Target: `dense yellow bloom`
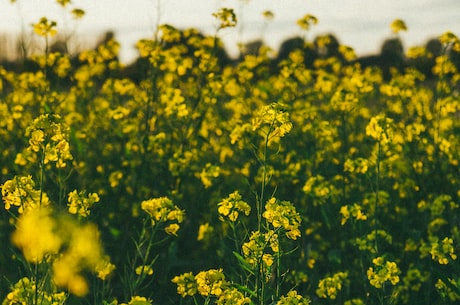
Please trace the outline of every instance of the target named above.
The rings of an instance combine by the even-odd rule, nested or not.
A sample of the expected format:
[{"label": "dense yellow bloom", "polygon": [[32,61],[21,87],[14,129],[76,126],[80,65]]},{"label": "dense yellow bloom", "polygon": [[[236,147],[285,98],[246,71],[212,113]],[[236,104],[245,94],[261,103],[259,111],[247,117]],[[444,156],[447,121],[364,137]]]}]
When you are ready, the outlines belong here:
[{"label": "dense yellow bloom", "polygon": [[268,138],[268,140],[275,138],[283,137],[291,131],[292,127],[292,123],[290,119],[289,113],[285,110],[286,106],[280,103],[272,103],[272,104],[262,107],[256,114],[253,120],[252,125],[253,131],[259,130],[264,138]]},{"label": "dense yellow bloom", "polygon": [[254,267],[258,267],[263,272],[269,271],[265,267],[270,267],[273,263],[273,253],[277,253],[279,250],[279,246],[278,235],[272,230],[267,231],[269,232],[263,233],[258,231],[252,232],[249,241],[243,244],[242,247],[243,256],[248,263]]},{"label": "dense yellow bloom", "polygon": [[265,210],[263,213],[263,217],[276,229],[282,228],[285,232],[286,236],[291,239],[296,240],[301,234],[299,228],[301,223],[301,219],[300,215],[296,210],[294,206],[291,202],[287,201],[281,201],[277,199],[273,197],[268,200],[265,206]]},{"label": "dense yellow bloom", "polygon": [[26,130],[26,136],[29,136],[29,145],[28,150],[44,154],[44,164],[51,162],[55,163],[56,168],[61,168],[66,167],[66,162],[74,159],[70,151],[70,147],[68,139],[69,137],[69,129],[62,121],[61,115],[44,114],[34,119],[32,123]]},{"label": "dense yellow bloom", "polygon": [[225,276],[222,269],[211,269],[209,270],[200,272],[195,276],[195,280],[197,284],[197,290],[200,295],[205,296],[213,295],[216,296],[220,296],[222,293],[226,285]]},{"label": "dense yellow bloom", "polygon": [[388,281],[393,285],[395,285],[399,282],[399,278],[400,270],[395,262],[387,261],[382,257],[377,257],[372,260],[374,267],[370,267],[367,271],[367,276],[371,285],[377,288],[382,288],[384,284]]},{"label": "dense yellow bloom", "polygon": [[393,119],[389,118],[382,114],[372,117],[369,123],[366,127],[366,134],[379,142],[383,145],[391,142],[393,135]]}]

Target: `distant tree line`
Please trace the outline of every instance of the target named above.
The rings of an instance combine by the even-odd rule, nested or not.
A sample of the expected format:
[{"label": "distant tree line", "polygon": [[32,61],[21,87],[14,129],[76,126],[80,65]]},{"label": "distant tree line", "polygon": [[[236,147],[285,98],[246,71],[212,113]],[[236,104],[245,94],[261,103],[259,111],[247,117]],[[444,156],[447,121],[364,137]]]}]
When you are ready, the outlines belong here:
[{"label": "distant tree line", "polygon": [[[361,56],[350,60],[346,58],[340,50],[341,45],[337,37],[332,34],[318,36],[311,42],[306,42],[303,38],[298,36],[286,39],[281,44],[272,60],[272,68],[275,73],[281,62],[289,57],[292,52],[299,51],[303,54],[305,66],[313,69],[315,61],[319,59],[335,58],[344,64],[360,64],[362,68],[375,67],[381,69],[384,79],[390,79],[392,69],[400,72],[409,67],[413,67],[425,75],[428,80],[434,76],[432,71],[437,57],[443,54],[442,45],[436,37],[428,40],[424,47],[424,54],[415,58],[407,58],[403,44],[399,37],[388,38],[382,43],[379,54]],[[9,70],[19,72],[36,70],[40,67],[29,58],[30,53],[38,51],[37,42],[29,39],[27,42],[23,37],[14,43],[11,37],[6,34],[0,34],[0,65]],[[59,52],[70,55],[73,65],[79,66],[78,54],[82,51],[91,48],[95,49],[100,45],[115,37],[114,31],[108,31],[91,47],[88,41],[76,46],[71,49],[67,40],[63,37],[55,39],[49,48],[48,52]],[[263,40],[255,40],[242,45],[239,56],[235,58],[231,58],[221,43],[216,48],[216,55],[221,66],[238,64],[246,55],[257,55],[264,45]],[[139,57],[122,69],[120,77],[126,77],[138,81],[146,78],[149,64],[146,59]],[[164,48],[170,48],[174,45],[180,44],[190,47],[189,43],[181,30],[181,39],[173,43],[162,43]],[[449,50],[448,55],[456,67],[460,70],[460,52]],[[196,32],[199,37],[204,38],[203,34]],[[188,48],[191,54],[193,53],[193,48]]]}]

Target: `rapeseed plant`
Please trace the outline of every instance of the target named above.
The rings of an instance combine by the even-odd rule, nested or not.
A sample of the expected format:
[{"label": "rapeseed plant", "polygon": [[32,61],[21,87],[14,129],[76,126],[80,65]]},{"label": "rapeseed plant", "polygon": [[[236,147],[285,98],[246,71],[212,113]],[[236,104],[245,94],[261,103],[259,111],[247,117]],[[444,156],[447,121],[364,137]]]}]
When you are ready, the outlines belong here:
[{"label": "rapeseed plant", "polygon": [[[0,66],[0,152],[4,211],[0,219],[0,239],[7,247],[0,260],[3,277],[0,286],[3,304],[74,304],[84,302],[98,304],[309,304],[311,295],[315,303],[366,304],[455,304],[460,298],[459,270],[456,264],[460,234],[458,211],[459,203],[458,149],[459,75],[455,55],[459,48],[457,35],[448,31],[439,38],[440,53],[421,48],[409,50],[410,57],[431,59],[434,73],[425,73],[416,65],[390,73],[387,79],[377,67],[360,67],[351,48],[340,44],[333,53],[334,37],[326,35],[303,44],[320,55],[316,59],[299,48],[277,62],[266,46],[229,64],[217,34],[229,27],[237,26],[237,17],[231,9],[222,9],[214,15],[218,22],[215,36],[202,35],[195,29],[180,30],[170,25],[161,25],[151,39],[139,40],[138,47],[142,69],[132,80],[118,59],[119,43],[113,38],[71,60],[68,55],[49,51],[31,57],[41,71],[14,72]],[[46,17],[34,26],[47,41],[59,27]],[[308,32],[318,20],[310,14],[298,21],[302,30]],[[407,28],[402,20],[396,20],[389,26],[397,37]],[[71,1],[57,1],[62,7],[70,10]]]}]

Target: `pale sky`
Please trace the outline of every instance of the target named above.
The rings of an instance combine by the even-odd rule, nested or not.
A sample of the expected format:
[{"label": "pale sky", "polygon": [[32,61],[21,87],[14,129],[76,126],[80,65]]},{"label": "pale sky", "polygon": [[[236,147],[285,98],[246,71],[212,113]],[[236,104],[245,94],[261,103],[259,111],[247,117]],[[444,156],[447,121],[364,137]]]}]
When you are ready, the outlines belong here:
[{"label": "pale sky", "polygon": [[[88,36],[94,39],[107,30],[114,30],[116,37],[122,44],[121,59],[128,62],[138,54],[133,46],[138,39],[151,37],[157,23],[167,23],[179,28],[194,27],[208,34],[213,34],[215,30],[215,21],[211,14],[222,7],[233,7],[239,19],[240,28],[226,29],[219,34],[230,53],[235,53],[237,41],[245,42],[263,37],[267,44],[276,49],[283,40],[301,33],[295,21],[308,13],[316,16],[319,20],[318,25],[314,26],[309,34],[310,39],[319,34],[332,33],[336,35],[341,43],[353,47],[358,54],[365,54],[378,52],[384,39],[391,36],[389,25],[396,18],[404,20],[409,29],[402,37],[406,47],[423,44],[430,38],[437,36],[449,30],[460,36],[460,0],[72,0],[70,7],[80,8],[86,11],[86,16],[76,24],[53,0],[18,0],[12,5],[9,0],[0,0],[0,32],[20,32],[22,25],[27,31],[31,29],[30,24],[36,22],[43,16],[58,22],[58,30],[64,27],[75,30],[78,35]],[[266,9],[274,12],[274,19],[266,25],[262,14]]]}]

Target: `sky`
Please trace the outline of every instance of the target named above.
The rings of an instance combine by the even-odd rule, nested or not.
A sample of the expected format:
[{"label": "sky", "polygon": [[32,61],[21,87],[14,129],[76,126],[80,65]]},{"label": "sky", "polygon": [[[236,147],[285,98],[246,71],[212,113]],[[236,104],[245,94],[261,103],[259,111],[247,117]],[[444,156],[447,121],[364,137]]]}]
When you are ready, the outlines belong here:
[{"label": "sky", "polygon": [[[18,0],[13,4],[8,0],[0,0],[0,32],[19,33],[22,29],[31,30],[30,24],[36,22],[43,16],[58,22],[58,30],[66,29],[75,32],[77,37],[86,37],[94,41],[108,30],[114,30],[116,39],[122,44],[120,59],[128,63],[138,55],[134,46],[139,39],[152,37],[157,24],[169,24],[181,29],[193,27],[207,34],[214,35],[217,23],[211,14],[223,6],[233,8],[237,14],[239,24],[238,28],[224,29],[218,34],[223,40],[228,51],[231,55],[237,54],[237,42],[247,42],[261,38],[270,46],[275,49],[287,38],[303,34],[295,22],[306,14],[311,14],[317,17],[319,21],[308,33],[307,38],[312,39],[318,35],[332,33],[344,44],[353,47],[359,56],[379,52],[382,42],[392,35],[389,25],[396,18],[404,20],[409,30],[401,34],[405,47],[424,45],[429,38],[436,37],[449,30],[460,36],[460,0],[72,0],[68,8],[81,8],[87,13],[80,21],[74,22],[66,12],[53,0]],[[267,10],[273,12],[274,18],[268,24],[261,14]]]}]

